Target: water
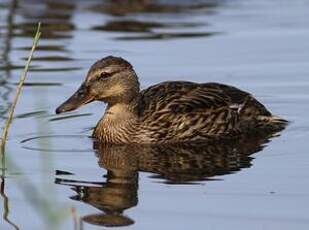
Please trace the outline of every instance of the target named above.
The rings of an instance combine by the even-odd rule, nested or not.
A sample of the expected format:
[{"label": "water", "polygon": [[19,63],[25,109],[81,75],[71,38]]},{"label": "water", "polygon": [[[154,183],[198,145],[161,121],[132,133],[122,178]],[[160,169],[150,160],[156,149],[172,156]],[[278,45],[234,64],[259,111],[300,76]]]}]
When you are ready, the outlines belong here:
[{"label": "water", "polygon": [[[22,69],[29,51],[36,22],[43,21],[43,35],[16,111],[7,146],[7,169],[1,180],[1,229],[52,229],[73,229],[81,216],[84,229],[100,229],[104,226],[121,226],[125,229],[237,229],[307,229],[309,224],[308,208],[309,194],[308,175],[309,159],[307,138],[309,131],[308,111],[309,85],[308,75],[309,45],[308,14],[309,2],[305,0],[290,1],[286,0],[184,1],[163,1],[150,5],[145,1],[134,1],[125,6],[105,1],[12,1],[2,0],[0,4],[0,124],[2,128]],[[71,113],[55,116],[54,109],[74,92],[83,79],[90,65],[96,60],[107,55],[122,56],[131,62],[139,76],[143,88],[165,80],[188,80],[200,82],[215,81],[234,85],[252,93],[274,113],[289,120],[290,124],[280,135],[269,142],[264,137],[239,143],[217,144],[196,148],[190,147],[126,148],[118,149],[96,144],[88,137],[104,109],[104,104],[93,103]]]}]

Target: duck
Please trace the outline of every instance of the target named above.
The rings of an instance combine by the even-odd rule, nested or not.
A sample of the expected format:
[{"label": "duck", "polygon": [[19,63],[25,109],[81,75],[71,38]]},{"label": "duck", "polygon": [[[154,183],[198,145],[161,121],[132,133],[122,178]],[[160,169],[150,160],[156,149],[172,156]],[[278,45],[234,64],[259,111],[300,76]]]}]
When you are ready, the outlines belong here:
[{"label": "duck", "polygon": [[99,101],[107,104],[104,114],[95,127],[92,136],[100,142],[116,144],[128,144],[132,143],[149,144],[194,143],[223,139],[236,138],[240,135],[266,130],[282,130],[286,124],[286,120],[274,115],[261,103],[253,96],[247,92],[226,84],[212,82],[208,83],[198,83],[187,81],[167,81],[156,84],[141,91],[138,77],[133,67],[128,61],[121,57],[107,56],[95,62],[90,68],[84,81],[74,94],[70,97],[56,109],[56,114],[72,111],[84,105],[95,101]]}]

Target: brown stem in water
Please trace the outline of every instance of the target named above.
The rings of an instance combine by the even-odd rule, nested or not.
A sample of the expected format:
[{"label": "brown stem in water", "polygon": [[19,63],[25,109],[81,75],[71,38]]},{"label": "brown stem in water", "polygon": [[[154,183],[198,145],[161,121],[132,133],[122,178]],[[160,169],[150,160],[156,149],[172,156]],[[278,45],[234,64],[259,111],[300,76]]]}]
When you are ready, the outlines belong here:
[{"label": "brown stem in water", "polygon": [[10,220],[9,221],[8,215],[9,217],[9,200],[6,194],[5,193],[5,178],[3,177],[1,177],[0,194],[3,198],[3,211],[4,209],[3,215],[3,219],[9,224],[16,230],[19,230],[19,227]]}]

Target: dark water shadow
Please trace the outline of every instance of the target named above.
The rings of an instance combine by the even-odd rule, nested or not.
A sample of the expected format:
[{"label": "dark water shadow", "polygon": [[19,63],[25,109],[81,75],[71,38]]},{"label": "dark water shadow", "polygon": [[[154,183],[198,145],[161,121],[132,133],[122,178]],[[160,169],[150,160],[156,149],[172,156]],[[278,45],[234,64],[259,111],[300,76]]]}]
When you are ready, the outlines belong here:
[{"label": "dark water shadow", "polygon": [[[95,13],[100,13],[106,15],[110,15],[110,19],[106,22],[92,27],[90,30],[107,32],[142,33],[142,35],[134,36],[117,36],[113,38],[116,40],[156,40],[184,38],[205,37],[218,34],[217,32],[209,31],[201,31],[202,27],[209,24],[205,21],[199,22],[192,22],[191,15],[204,14],[211,14],[220,5],[220,1],[168,1],[145,0],[141,1],[137,0],[130,1],[105,1],[90,7],[89,10]],[[195,28],[199,28],[199,32],[191,30]],[[158,32],[157,29],[164,29],[164,32]],[[177,32],[171,32],[177,28]],[[175,17],[178,20],[175,22]]]},{"label": "dark water shadow", "polygon": [[124,214],[124,211],[138,205],[138,172],[145,172],[152,173],[150,178],[157,178],[159,182],[169,184],[194,184],[207,183],[207,181],[216,179],[216,176],[225,175],[235,173],[245,168],[251,167],[253,158],[252,154],[259,152],[264,148],[271,138],[279,133],[264,132],[250,136],[244,136],[236,140],[209,142],[197,145],[191,144],[167,145],[109,145],[98,142],[94,142],[93,147],[97,157],[99,166],[107,170],[107,174],[105,175],[106,181],[102,182],[84,181],[76,179],[70,180],[58,176],[55,180],[56,184],[69,186],[77,194],[69,198],[78,201],[83,202],[97,208],[100,212],[82,217],[82,221],[95,225],[106,226],[125,226],[133,224],[134,220]]},{"label": "dark water shadow", "polygon": [[108,21],[105,25],[92,27],[92,30],[102,31],[117,32],[151,32],[153,28],[154,29],[159,28],[190,28],[205,25],[205,23],[166,23],[151,21],[144,21],[134,20],[130,20]]},{"label": "dark water shadow", "polygon": [[[48,72],[55,71],[60,72],[80,70],[82,68],[78,66],[67,67],[69,66],[65,63],[77,61],[70,55],[70,51],[63,44],[59,44],[59,40],[64,43],[69,39],[73,38],[73,32],[77,30],[72,18],[76,11],[76,2],[72,1],[67,2],[61,1],[47,1],[28,0],[24,1],[12,1],[13,3],[8,17],[7,22],[0,26],[0,30],[6,31],[4,34],[6,38],[3,63],[0,60],[0,72],[6,72],[6,75],[14,70],[24,69],[23,65],[10,62],[10,56],[12,51],[19,50],[29,51],[31,48],[31,41],[34,35],[38,21],[42,22],[41,31],[42,33],[39,45],[36,50],[37,52],[41,51],[43,55],[33,57],[34,66],[32,64],[30,70],[33,72]],[[51,68],[45,66],[52,62],[58,62],[63,64],[63,67]],[[11,44],[14,37],[24,42],[19,43],[19,47],[15,47]],[[27,56],[22,56],[20,60],[26,60]],[[22,20],[13,20],[17,17]],[[40,65],[36,64],[40,61]]]},{"label": "dark water shadow", "polygon": [[[70,52],[66,49],[64,45],[55,45],[57,44],[53,45],[52,44],[46,45],[44,45],[40,44],[37,48],[36,46],[36,51],[56,51],[66,53]],[[31,50],[31,46],[19,46],[21,47],[16,47],[15,50],[20,50],[27,51]]]},{"label": "dark water shadow", "polygon": [[[41,28],[42,34],[42,39],[64,39],[71,38],[72,36],[69,32],[73,31],[75,28],[73,24],[68,22],[61,24],[58,23],[60,22],[47,22],[45,18]],[[16,37],[27,37],[32,38],[37,24],[37,21],[40,21],[38,17],[37,16],[33,22],[25,22],[13,25],[13,29],[14,31],[13,36]]]},{"label": "dark water shadow", "polygon": [[[3,30],[4,41],[3,60],[0,60],[0,72],[6,72],[7,77],[14,70],[22,69],[23,65],[12,63],[10,59],[10,55],[11,51],[20,50],[31,50],[31,42],[27,45],[29,39],[33,37],[38,20],[42,22],[42,33],[40,45],[36,50],[44,52],[44,55],[36,56],[33,58],[34,64],[31,69],[37,72],[47,72],[56,71],[60,72],[80,70],[82,68],[76,67],[66,67],[66,63],[77,61],[72,56],[69,49],[64,45],[76,35],[73,33],[80,29],[74,20],[74,15],[79,14],[79,10],[89,10],[94,17],[99,13],[109,17],[108,21],[89,28],[96,31],[121,32],[143,32],[143,34],[135,37],[123,36],[114,38],[120,40],[151,40],[181,38],[203,37],[216,34],[216,33],[205,31],[200,32],[192,31],[180,31],[173,33],[167,29],[178,29],[185,28],[187,29],[204,26],[207,22],[193,22],[190,19],[193,14],[200,13],[210,13],[220,5],[222,1],[216,0],[182,1],[135,0],[113,1],[100,1],[98,0],[86,3],[79,1],[61,1],[59,0],[51,1],[28,0],[24,1],[13,0],[2,5],[3,8],[7,8],[9,12],[4,24],[0,25],[0,29]],[[46,64],[51,62],[61,62],[65,67],[51,68],[46,68]],[[11,44],[13,39],[17,37],[25,41],[19,47],[15,47]],[[183,14],[190,20],[183,21],[178,17],[176,21],[171,20],[180,13]],[[168,18],[158,21],[156,16],[149,18],[147,14],[157,15],[162,19],[163,14]],[[158,32],[153,29],[165,29],[165,32]],[[43,66],[39,66],[34,62],[39,61]],[[20,59],[25,60],[25,56]],[[62,44],[58,44],[60,40]],[[18,16],[19,20],[15,19]]]},{"label": "dark water shadow", "polygon": [[170,33],[166,32],[164,33],[152,33],[144,35],[136,36],[120,36],[113,39],[118,40],[130,41],[141,40],[160,40],[175,39],[186,38],[190,38],[207,37],[219,34],[220,33],[214,32],[187,32],[175,33],[177,32]]},{"label": "dark water shadow", "polygon": [[130,15],[135,14],[166,14],[185,13],[189,13],[195,10],[199,10],[210,11],[219,5],[220,1],[216,0],[196,1],[169,1],[171,2],[166,1],[148,0],[110,0],[106,1],[103,1],[100,3],[95,4],[88,9],[94,12],[101,13],[117,17]]},{"label": "dark water shadow", "polygon": [[[62,83],[56,82],[25,82],[23,85],[23,87],[45,87],[58,86],[62,86]],[[10,84],[17,85],[19,84],[17,82],[14,82]]]},{"label": "dark water shadow", "polygon": [[[56,62],[62,62],[71,61],[75,60],[75,59],[68,57],[51,55],[49,56],[33,57],[32,60],[35,61],[39,61]],[[26,60],[28,59],[24,57],[23,59],[22,57],[22,60]]]},{"label": "dark water shadow", "polygon": [[40,111],[35,111],[26,113],[22,113],[14,116],[14,119],[21,119],[33,117],[40,116],[48,114],[48,112],[44,110],[38,110]]},{"label": "dark water shadow", "polygon": [[74,24],[71,20],[74,13],[76,7],[74,2],[54,1],[19,1],[18,6],[19,14],[23,17],[23,21],[12,24],[13,36],[16,37],[32,38],[38,21],[42,22],[41,30],[42,34],[41,36],[41,40],[52,39],[65,39],[72,38],[72,33],[76,28]]},{"label": "dark water shadow", "polygon": [[70,119],[79,117],[90,116],[93,114],[91,113],[85,113],[81,114],[74,114],[63,116],[59,116],[49,119],[49,121],[56,121]]}]

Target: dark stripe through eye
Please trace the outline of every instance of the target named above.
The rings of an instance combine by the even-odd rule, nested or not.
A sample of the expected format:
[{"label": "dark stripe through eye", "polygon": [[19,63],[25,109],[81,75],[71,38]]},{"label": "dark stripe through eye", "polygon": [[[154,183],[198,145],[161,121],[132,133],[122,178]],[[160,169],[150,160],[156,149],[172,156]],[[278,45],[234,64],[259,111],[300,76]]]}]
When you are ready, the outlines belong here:
[{"label": "dark stripe through eye", "polygon": [[113,74],[105,72],[101,72],[100,74],[100,78],[107,78],[111,76]]}]

